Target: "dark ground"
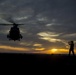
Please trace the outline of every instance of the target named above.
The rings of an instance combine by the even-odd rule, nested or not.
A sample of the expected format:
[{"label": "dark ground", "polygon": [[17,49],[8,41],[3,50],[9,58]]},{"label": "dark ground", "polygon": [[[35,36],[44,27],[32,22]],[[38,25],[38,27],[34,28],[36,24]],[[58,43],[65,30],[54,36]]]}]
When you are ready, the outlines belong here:
[{"label": "dark ground", "polygon": [[9,64],[12,65],[16,65],[29,66],[38,66],[36,67],[43,66],[76,66],[76,56],[70,56],[66,55],[62,54],[64,55],[58,54],[53,55],[47,54],[25,54],[11,53],[0,53],[0,63],[4,64],[5,65]]},{"label": "dark ground", "polygon": [[11,71],[11,75],[13,72],[15,75],[15,72],[20,73],[21,73],[21,75],[22,75],[23,72],[25,75],[27,74],[29,75],[30,73],[33,74],[37,75],[42,73],[42,75],[46,73],[48,75],[47,73],[50,73],[48,74],[52,75],[53,72],[53,75],[55,74],[60,75],[58,74],[62,75],[64,73],[65,75],[68,71],[68,74],[73,73],[71,74],[74,75],[76,74],[74,74],[73,74],[74,72],[76,73],[76,72],[75,69],[76,71],[76,56],[72,56],[57,54],[53,55],[47,54],[25,54],[11,53],[0,53],[0,73],[2,70],[2,73],[7,73],[5,72],[10,73]]}]

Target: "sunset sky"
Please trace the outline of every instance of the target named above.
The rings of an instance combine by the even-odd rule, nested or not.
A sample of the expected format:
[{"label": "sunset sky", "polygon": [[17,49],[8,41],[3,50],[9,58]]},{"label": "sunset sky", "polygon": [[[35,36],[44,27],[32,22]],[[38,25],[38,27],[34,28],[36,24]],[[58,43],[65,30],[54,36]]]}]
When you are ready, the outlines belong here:
[{"label": "sunset sky", "polygon": [[20,26],[19,26],[21,33],[23,37],[24,38],[20,40],[22,41],[9,41],[6,36],[7,36],[8,33],[10,28],[13,26],[9,25],[0,25],[0,52],[6,52],[11,53],[9,52],[20,53],[39,53],[56,54],[64,54],[68,53],[69,48],[68,41],[69,41],[73,40],[75,44],[75,50],[76,48],[76,16],[76,0],[0,0],[0,23],[4,23],[6,24],[10,23],[10,16],[14,21],[16,23],[20,23],[25,24]]}]

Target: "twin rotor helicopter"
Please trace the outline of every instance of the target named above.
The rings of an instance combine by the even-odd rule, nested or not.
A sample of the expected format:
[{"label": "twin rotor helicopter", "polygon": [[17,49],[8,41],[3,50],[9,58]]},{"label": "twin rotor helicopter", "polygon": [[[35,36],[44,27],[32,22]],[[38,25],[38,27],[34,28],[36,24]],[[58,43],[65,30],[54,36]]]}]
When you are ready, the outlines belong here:
[{"label": "twin rotor helicopter", "polygon": [[0,24],[1,25],[13,25],[10,29],[8,35],[7,33],[7,38],[10,40],[12,40],[17,41],[15,40],[21,41],[19,40],[23,38],[23,37],[20,32],[20,30],[18,26],[18,25],[22,25],[24,24],[19,24],[15,23],[11,18],[11,23],[13,24],[2,24],[4,23]]}]

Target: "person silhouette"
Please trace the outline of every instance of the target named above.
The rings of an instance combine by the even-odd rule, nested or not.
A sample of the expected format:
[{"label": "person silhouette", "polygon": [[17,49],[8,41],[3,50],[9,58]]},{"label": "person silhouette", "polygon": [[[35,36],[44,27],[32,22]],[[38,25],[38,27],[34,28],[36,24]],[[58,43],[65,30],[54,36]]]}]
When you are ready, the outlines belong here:
[{"label": "person silhouette", "polygon": [[74,43],[75,42],[72,41],[68,42],[68,43],[70,47],[69,50],[69,54],[70,56],[72,51],[73,57],[75,55],[74,50]]}]

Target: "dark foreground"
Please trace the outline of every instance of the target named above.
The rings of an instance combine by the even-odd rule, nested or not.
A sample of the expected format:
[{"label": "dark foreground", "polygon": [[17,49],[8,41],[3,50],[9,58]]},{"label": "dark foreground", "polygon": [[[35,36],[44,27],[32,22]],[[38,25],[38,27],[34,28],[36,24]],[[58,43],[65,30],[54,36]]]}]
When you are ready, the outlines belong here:
[{"label": "dark foreground", "polygon": [[43,54],[23,54],[9,53],[0,53],[0,63],[2,63],[4,65],[10,64],[11,65],[15,65],[19,66],[17,65],[26,66],[38,66],[36,67],[43,66],[76,66],[76,56],[60,55],[61,54],[57,55],[53,55]]}]

